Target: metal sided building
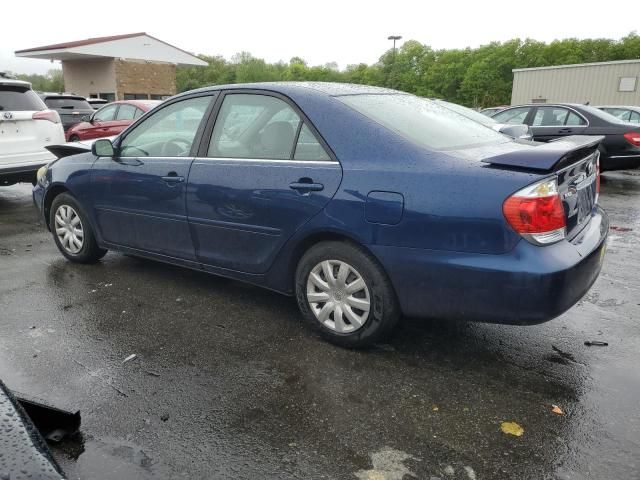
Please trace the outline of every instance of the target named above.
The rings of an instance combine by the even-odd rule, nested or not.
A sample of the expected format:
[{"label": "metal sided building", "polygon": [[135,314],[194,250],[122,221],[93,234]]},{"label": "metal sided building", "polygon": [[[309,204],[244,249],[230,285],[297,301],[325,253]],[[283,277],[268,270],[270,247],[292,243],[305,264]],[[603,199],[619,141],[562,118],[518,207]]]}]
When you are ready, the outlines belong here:
[{"label": "metal sided building", "polygon": [[533,103],[556,103],[561,102],[584,103],[588,102],[592,105],[640,105],[640,59],[583,64],[563,65],[531,68],[513,69],[514,76],[511,103],[513,105]]}]

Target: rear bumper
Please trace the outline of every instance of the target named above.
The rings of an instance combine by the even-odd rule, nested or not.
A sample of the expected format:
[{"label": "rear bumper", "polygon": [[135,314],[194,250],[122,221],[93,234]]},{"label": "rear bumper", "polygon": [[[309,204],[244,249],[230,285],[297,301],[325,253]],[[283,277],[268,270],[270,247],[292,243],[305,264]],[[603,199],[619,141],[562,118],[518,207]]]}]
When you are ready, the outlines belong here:
[{"label": "rear bumper", "polygon": [[40,167],[57,158],[46,150],[42,149],[42,151],[8,156],[4,156],[0,155],[0,180],[22,179],[34,175]]},{"label": "rear bumper", "polygon": [[509,253],[501,255],[488,255],[379,246],[371,246],[372,250],[381,261],[393,283],[404,314],[410,316],[511,324],[535,324],[547,321],[563,313],[571,307],[587,292],[598,276],[603,261],[609,222],[605,212],[598,207],[587,227],[573,240],[542,247],[535,246],[523,240]]},{"label": "rear bumper", "polygon": [[608,171],[617,170],[632,169],[640,167],[640,152],[637,154],[630,154],[612,155],[600,158],[602,172],[603,171]]}]

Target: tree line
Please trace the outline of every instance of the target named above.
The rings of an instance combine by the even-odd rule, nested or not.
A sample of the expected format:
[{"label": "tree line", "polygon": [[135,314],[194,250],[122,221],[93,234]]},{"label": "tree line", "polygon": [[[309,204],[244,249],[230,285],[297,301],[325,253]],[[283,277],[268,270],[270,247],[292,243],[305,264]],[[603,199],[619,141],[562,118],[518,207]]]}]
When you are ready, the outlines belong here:
[{"label": "tree line", "polygon": [[[515,39],[504,42],[495,42],[475,48],[436,50],[415,40],[407,41],[395,51],[391,49],[384,52],[376,63],[370,65],[363,63],[350,65],[341,71],[335,62],[311,67],[302,57],[294,57],[288,62],[269,63],[246,52],[242,52],[227,60],[221,56],[198,55],[209,64],[205,67],[178,67],[176,73],[177,91],[181,92],[208,85],[271,81],[329,81],[384,86],[427,97],[439,98],[476,108],[510,103],[513,77],[512,69],[567,64],[586,63],[640,58],[640,35],[634,32],[618,40],[608,39],[564,39],[547,43],[529,39]],[[36,91],[64,92],[62,71],[50,69],[46,75],[16,75],[20,79],[30,81]]]},{"label": "tree line", "polygon": [[343,70],[339,70],[335,62],[319,66],[310,66],[301,57],[294,57],[288,62],[269,63],[246,52],[240,53],[227,60],[221,56],[199,55],[209,65],[205,67],[178,67],[176,78],[178,92],[209,85],[269,81],[330,81],[374,85],[393,88],[422,96],[440,98],[472,107],[483,107],[510,103],[513,77],[512,69],[567,64],[586,63],[640,58],[640,36],[633,32],[619,40],[607,39],[564,39],[547,43],[529,39],[515,39],[504,42],[495,42],[475,48],[436,50],[415,40],[407,41],[395,51],[391,49],[382,54],[378,61],[371,65],[363,63],[348,66]]}]

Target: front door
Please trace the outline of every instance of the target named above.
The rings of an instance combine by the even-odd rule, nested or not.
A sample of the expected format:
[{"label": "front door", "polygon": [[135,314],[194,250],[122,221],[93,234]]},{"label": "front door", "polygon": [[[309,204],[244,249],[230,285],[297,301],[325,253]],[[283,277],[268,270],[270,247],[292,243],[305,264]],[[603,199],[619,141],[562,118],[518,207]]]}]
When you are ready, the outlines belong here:
[{"label": "front door", "polygon": [[92,171],[92,181],[96,200],[94,206],[99,230],[103,239],[109,243],[174,258],[194,260],[195,256],[186,216],[185,201],[186,183],[193,158],[192,149],[197,133],[213,97],[206,95],[177,101],[162,107],[126,133],[116,146],[116,156],[98,158]]},{"label": "front door", "polygon": [[586,120],[572,110],[558,106],[539,106],[531,117],[531,130],[536,141],[547,142],[566,136],[573,135],[578,135],[584,132],[587,125]]},{"label": "front door", "polygon": [[190,171],[187,199],[187,209],[198,260],[207,266],[251,273],[263,273],[268,270],[276,254],[293,233],[322,209],[335,193],[341,181],[342,171],[339,163],[332,158],[312,127],[285,99],[263,93],[228,92],[224,97],[209,141],[194,162]]}]

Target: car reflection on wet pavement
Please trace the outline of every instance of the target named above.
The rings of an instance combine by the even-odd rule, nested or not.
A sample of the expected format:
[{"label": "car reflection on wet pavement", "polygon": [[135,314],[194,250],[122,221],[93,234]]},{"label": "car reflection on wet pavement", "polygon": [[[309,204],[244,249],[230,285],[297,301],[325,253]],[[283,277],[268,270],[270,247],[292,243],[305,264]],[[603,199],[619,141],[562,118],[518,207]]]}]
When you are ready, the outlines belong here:
[{"label": "car reflection on wet pavement", "polygon": [[[572,310],[547,324],[525,327],[405,319],[394,339],[367,351],[346,351],[323,342],[301,324],[294,300],[233,281],[111,253],[98,265],[74,265],[63,259],[37,217],[27,185],[0,188],[0,378],[11,388],[43,398],[60,407],[83,412],[82,439],[54,447],[54,455],[70,478],[212,478],[449,479],[636,478],[640,469],[640,324],[640,171],[606,173],[600,202],[609,213],[612,225],[602,274],[590,291]],[[513,422],[524,430],[519,437],[502,432],[502,422]],[[584,341],[605,341],[609,346],[585,346]]]}]

